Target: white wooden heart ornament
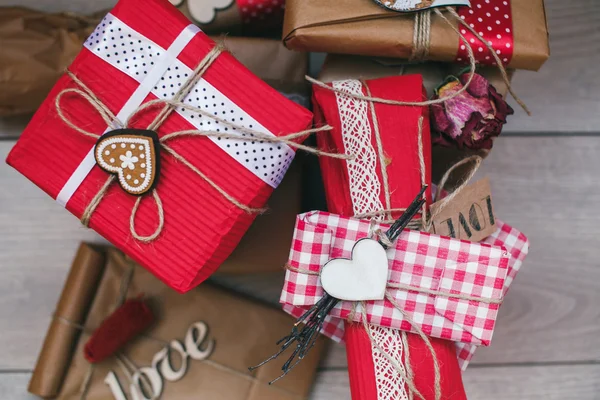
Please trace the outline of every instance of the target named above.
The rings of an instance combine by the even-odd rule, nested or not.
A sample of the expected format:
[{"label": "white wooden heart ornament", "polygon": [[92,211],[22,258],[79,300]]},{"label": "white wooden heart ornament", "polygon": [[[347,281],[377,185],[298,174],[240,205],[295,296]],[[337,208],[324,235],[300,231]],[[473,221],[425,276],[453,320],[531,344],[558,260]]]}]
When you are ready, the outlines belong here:
[{"label": "white wooden heart ornament", "polygon": [[101,136],[96,145],[94,153],[97,165],[106,172],[117,175],[121,187],[127,192],[134,195],[142,195],[151,190],[157,182],[159,166],[158,150],[159,146],[158,136],[153,131],[130,129],[118,129]]},{"label": "white wooden heart ornament", "polygon": [[382,245],[375,240],[367,238],[357,241],[353,248],[351,259],[332,259],[323,266],[320,277],[323,288],[328,294],[340,300],[357,301],[380,300],[384,299],[388,276],[388,262],[386,251]]}]

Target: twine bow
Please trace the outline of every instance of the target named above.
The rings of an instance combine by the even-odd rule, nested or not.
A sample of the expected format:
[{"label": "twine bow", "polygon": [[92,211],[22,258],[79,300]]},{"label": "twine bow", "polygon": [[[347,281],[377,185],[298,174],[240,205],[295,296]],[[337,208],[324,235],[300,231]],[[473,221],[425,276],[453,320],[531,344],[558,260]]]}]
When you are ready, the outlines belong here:
[{"label": "twine bow", "polygon": [[[210,137],[230,139],[244,141],[255,141],[285,144],[298,150],[302,150],[316,155],[342,159],[352,159],[351,155],[332,153],[325,152],[294,141],[310,134],[331,130],[330,126],[324,126],[280,136],[272,136],[259,131],[234,124],[216,116],[202,109],[185,104],[183,101],[203,75],[217,58],[224,50],[224,45],[218,44],[202,59],[189,78],[171,99],[160,99],[148,101],[136,109],[123,124],[89,87],[70,71],[66,72],[78,88],[70,88],[62,90],[55,99],[55,106],[58,116],[64,123],[75,131],[88,137],[98,140],[102,136],[94,132],[91,132],[77,125],[66,116],[61,104],[62,97],[68,94],[76,94],[89,103],[98,113],[109,127],[114,129],[131,127],[133,121],[137,119],[141,113],[157,108],[162,107],[157,115],[146,129],[156,131],[166,120],[173,111],[178,108],[188,110],[215,121],[238,132],[237,134],[207,130],[199,130],[193,129],[174,132],[162,136],[159,140],[161,148],[167,153],[191,170],[228,201],[240,209],[248,213],[261,213],[266,210],[262,208],[254,208],[244,204],[226,191],[171,147],[168,142],[173,139],[180,137]],[[157,189],[152,189],[152,196],[157,206],[158,224],[154,232],[146,237],[136,232],[135,217],[143,197],[138,197],[132,209],[130,217],[130,231],[132,236],[140,242],[149,243],[156,239],[162,231],[164,226],[164,212],[161,200]],[[110,175],[83,212],[81,219],[82,224],[87,227],[94,212],[106,194],[111,185],[116,179],[115,175]]]}]

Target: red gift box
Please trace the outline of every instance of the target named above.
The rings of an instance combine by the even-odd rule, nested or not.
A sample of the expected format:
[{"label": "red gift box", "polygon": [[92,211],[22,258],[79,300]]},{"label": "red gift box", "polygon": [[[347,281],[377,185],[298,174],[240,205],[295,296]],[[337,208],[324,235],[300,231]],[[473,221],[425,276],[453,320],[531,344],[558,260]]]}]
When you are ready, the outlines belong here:
[{"label": "red gift box", "polygon": [[[168,145],[204,175],[206,180],[166,152],[160,154],[160,174],[156,188],[161,200],[164,213],[164,227],[156,239],[147,243],[135,239],[130,232],[130,216],[137,199],[114,184],[110,186],[91,216],[89,226],[177,291],[184,292],[204,281],[229,255],[253,221],[255,214],[246,212],[226,198],[208,180],[240,203],[251,208],[261,208],[282,178],[295,152],[286,144],[201,136],[185,136],[170,140]],[[196,28],[166,0],[121,0],[99,25],[69,69],[122,122],[141,104],[158,98],[169,99],[187,82],[194,69],[216,44]],[[31,121],[8,157],[7,162],[80,218],[109,176],[89,159],[95,140],[69,127],[57,113],[56,98],[66,88],[80,88],[69,75],[60,79]],[[233,124],[274,137],[305,130],[313,118],[310,112],[286,99],[257,78],[228,53],[224,52],[217,56],[183,100],[186,105],[200,108]],[[61,95],[59,106],[73,123],[86,131],[101,134],[108,130],[107,124],[89,102],[74,93]],[[193,129],[232,132],[235,128],[184,108],[177,108],[157,130],[159,138],[171,132]],[[156,230],[158,224],[157,205],[150,196],[143,199],[134,218],[135,229],[139,235],[147,236]],[[135,115],[132,128],[146,129],[159,112],[150,109]]]},{"label": "red gift box", "polygon": [[[431,149],[427,107],[389,105],[368,102],[315,86],[313,99],[316,122],[327,123],[334,128],[329,134],[318,137],[320,150],[344,152],[357,155],[354,160],[320,159],[329,212],[336,214],[363,217],[384,215],[373,212],[407,207],[424,184],[431,186]],[[407,393],[407,389],[392,366],[374,351],[369,337],[362,324],[347,323],[345,329],[350,384],[353,399],[367,400],[403,398],[400,392]],[[332,86],[336,89],[356,95],[370,96],[398,101],[415,102],[426,100],[421,75],[392,77],[366,81],[350,80],[333,82]],[[440,366],[441,379],[440,383],[441,399],[466,399],[454,342],[431,338],[431,342]],[[413,382],[419,392],[427,399],[434,399],[434,371],[432,355],[423,340],[415,334],[407,333],[407,342],[410,352],[410,366],[414,375]],[[387,217],[398,218],[400,211],[387,213]],[[425,195],[429,204],[431,198],[429,189]]]}]

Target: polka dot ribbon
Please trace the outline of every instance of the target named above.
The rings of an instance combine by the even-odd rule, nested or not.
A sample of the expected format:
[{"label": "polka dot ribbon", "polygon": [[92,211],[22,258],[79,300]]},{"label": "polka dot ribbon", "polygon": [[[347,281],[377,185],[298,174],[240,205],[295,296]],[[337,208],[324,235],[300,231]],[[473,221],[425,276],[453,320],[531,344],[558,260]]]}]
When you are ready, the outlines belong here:
[{"label": "polka dot ribbon", "polygon": [[250,24],[261,23],[270,20],[282,20],[285,4],[285,0],[237,0],[238,7],[244,24]]},{"label": "polka dot ribbon", "polygon": [[[460,7],[459,12],[460,17],[483,37],[491,46],[502,61],[505,66],[509,64],[512,58],[514,42],[512,18],[510,0],[470,0],[471,8],[465,7]],[[470,44],[473,49],[476,60],[480,63],[490,65],[497,65],[494,59],[490,54],[488,48],[471,32],[462,25],[460,30]],[[456,59],[457,62],[468,62],[468,54],[465,44],[459,40],[459,47]]]}]

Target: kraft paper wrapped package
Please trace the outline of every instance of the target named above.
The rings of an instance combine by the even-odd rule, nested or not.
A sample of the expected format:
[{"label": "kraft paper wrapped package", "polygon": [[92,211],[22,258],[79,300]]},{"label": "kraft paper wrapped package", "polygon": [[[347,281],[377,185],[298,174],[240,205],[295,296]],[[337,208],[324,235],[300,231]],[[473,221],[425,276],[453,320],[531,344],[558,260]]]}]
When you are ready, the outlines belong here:
[{"label": "kraft paper wrapped package", "polygon": [[306,107],[310,107],[310,88],[304,77],[308,72],[308,54],[289,50],[282,44],[280,40],[265,38],[230,36],[214,36],[215,41],[222,41],[227,49],[231,52],[233,56],[252,72],[272,87],[288,98]]},{"label": "kraft paper wrapped package", "polygon": [[305,170],[308,160],[300,155],[292,164],[281,184],[268,201],[268,211],[263,214],[258,215],[230,256],[224,261],[216,272],[220,274],[234,274],[238,275],[262,273],[279,273],[283,271],[282,267],[285,263],[289,254],[289,245],[292,239],[296,215],[302,211],[302,198],[307,189],[304,180]]},{"label": "kraft paper wrapped package", "polygon": [[[293,320],[283,312],[238,296],[207,283],[183,296],[176,293],[114,248],[101,249],[82,243],[74,260],[48,331],[29,385],[30,392],[44,398],[100,400],[119,399],[120,390],[128,398],[142,385],[147,391],[145,396],[155,395],[167,399],[207,398],[217,400],[298,400],[307,398],[324,344],[322,339],[317,343],[317,347],[291,375],[292,379],[282,380],[269,387],[268,382],[280,374],[275,365],[252,373],[247,368],[272,346],[272,341],[286,332]],[[83,349],[90,336],[118,306],[119,299],[137,299],[141,296],[157,319],[150,328],[127,344],[120,352],[92,366],[84,357]],[[156,355],[168,345],[172,369],[185,371],[177,377],[165,374],[165,360]],[[136,371],[125,372],[122,360],[135,364],[143,376],[135,378]],[[187,354],[175,350],[179,346],[173,341],[178,341]],[[134,375],[134,384],[129,381],[129,374]],[[119,382],[121,390],[116,388],[114,382]],[[147,381],[154,377],[154,386]],[[191,331],[194,340],[188,339]],[[183,361],[187,368],[180,368]],[[153,361],[159,367],[154,370]],[[196,351],[192,348],[196,342]]]},{"label": "kraft paper wrapped package", "polygon": [[[281,181],[295,154],[291,147],[278,141],[277,136],[303,131],[311,125],[312,113],[287,99],[256,77],[230,54],[222,51],[167,1],[121,0],[96,28],[69,69],[70,73],[61,78],[37,112],[8,157],[7,162],[40,187],[81,220],[177,291],[184,293],[208,278],[231,253]],[[145,108],[148,102],[161,98],[168,102]],[[141,148],[128,148],[133,135]],[[174,97],[183,96],[180,106],[172,106]],[[147,191],[140,196],[130,194],[132,189]],[[135,131],[121,131],[123,125]],[[110,135],[97,137],[110,130]]]},{"label": "kraft paper wrapped package", "polygon": [[96,26],[90,19],[69,14],[50,14],[19,7],[5,7],[0,9],[0,116],[16,115],[34,112],[44,99],[54,84],[79,52],[85,39]]},{"label": "kraft paper wrapped package", "polygon": [[[417,43],[427,43],[420,53],[428,60],[463,63],[468,63],[466,48],[459,36],[459,30],[473,49],[478,63],[491,64],[495,62],[486,46],[466,28],[459,24],[456,18],[448,16],[448,23],[433,12],[429,29],[415,31],[415,16],[426,11],[414,13],[403,13],[389,10],[380,6],[374,0],[343,0],[333,1],[311,0],[287,0],[283,37],[285,45],[293,50],[363,55],[381,57],[416,58]],[[548,33],[543,0],[518,0],[498,1],[470,0],[471,8],[458,6],[457,11],[460,17],[489,43],[507,68],[538,70],[549,56]],[[430,33],[425,40],[414,41],[422,31]]]}]

